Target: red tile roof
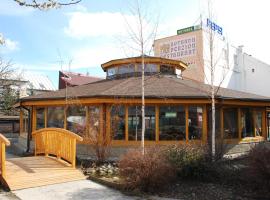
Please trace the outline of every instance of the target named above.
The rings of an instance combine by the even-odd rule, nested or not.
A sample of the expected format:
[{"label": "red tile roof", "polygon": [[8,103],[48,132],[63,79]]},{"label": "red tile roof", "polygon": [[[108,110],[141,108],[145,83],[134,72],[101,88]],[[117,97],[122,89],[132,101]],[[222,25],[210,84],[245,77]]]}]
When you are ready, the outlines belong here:
[{"label": "red tile roof", "polygon": [[93,76],[86,75],[79,73],[70,72],[60,71],[59,74],[59,89],[65,88],[65,82],[66,82],[68,86],[75,86],[82,85],[94,82],[101,80],[102,80],[102,78]]}]

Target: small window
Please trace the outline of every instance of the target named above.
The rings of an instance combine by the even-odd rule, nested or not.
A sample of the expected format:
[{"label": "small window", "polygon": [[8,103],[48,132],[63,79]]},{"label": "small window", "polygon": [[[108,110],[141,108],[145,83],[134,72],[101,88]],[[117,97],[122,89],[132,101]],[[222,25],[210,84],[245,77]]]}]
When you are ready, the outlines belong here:
[{"label": "small window", "polygon": [[119,70],[118,73],[120,74],[124,74],[133,73],[135,70],[135,68],[133,64],[129,64],[131,65],[127,65],[119,66]]},{"label": "small window", "polygon": [[[145,64],[145,68],[144,71],[149,73],[153,73],[158,72],[158,66],[155,64]],[[141,72],[142,70],[142,65],[140,64],[138,64],[138,72]]]},{"label": "small window", "polygon": [[117,72],[117,67],[112,67],[114,68],[109,68],[107,71],[107,76],[112,76],[116,74]]},{"label": "small window", "polygon": [[161,65],[160,68],[160,72],[163,74],[175,74],[175,68],[171,66],[163,65]]}]

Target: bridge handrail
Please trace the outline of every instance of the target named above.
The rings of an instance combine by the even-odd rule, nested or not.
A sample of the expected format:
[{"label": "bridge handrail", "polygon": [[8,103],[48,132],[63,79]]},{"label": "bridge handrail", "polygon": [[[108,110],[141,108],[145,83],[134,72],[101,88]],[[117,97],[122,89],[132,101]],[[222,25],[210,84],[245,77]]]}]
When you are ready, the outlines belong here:
[{"label": "bridge handrail", "polygon": [[4,135],[0,134],[0,147],[1,145],[0,150],[0,172],[2,177],[5,178],[6,174],[6,168],[5,164],[6,158],[6,146],[10,146],[10,142]]},{"label": "bridge handrail", "polygon": [[84,139],[83,138],[76,134],[70,131],[64,129],[58,128],[44,128],[33,132],[32,135],[34,139],[35,143],[35,155],[42,154],[46,155],[44,156],[52,155],[56,156],[58,159],[62,159],[72,164],[72,165],[75,169],[76,163],[76,141],[81,141]]}]

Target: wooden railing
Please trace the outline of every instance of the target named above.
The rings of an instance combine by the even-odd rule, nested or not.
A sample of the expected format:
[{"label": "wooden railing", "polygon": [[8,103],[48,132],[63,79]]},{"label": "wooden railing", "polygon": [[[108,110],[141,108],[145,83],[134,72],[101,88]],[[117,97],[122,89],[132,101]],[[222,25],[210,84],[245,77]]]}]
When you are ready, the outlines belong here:
[{"label": "wooden railing", "polygon": [[0,146],[1,144],[0,153],[0,172],[2,177],[5,178],[6,174],[6,168],[5,164],[6,158],[6,149],[5,151],[6,146],[9,146],[10,144],[10,142],[4,135],[0,134]]},{"label": "wooden railing", "polygon": [[32,135],[34,139],[35,143],[35,155],[37,155],[44,154],[45,156],[52,155],[56,156],[58,159],[62,159],[70,163],[75,169],[76,163],[76,141],[83,141],[82,137],[81,137],[74,133],[64,129],[56,128],[45,128],[33,132]]}]

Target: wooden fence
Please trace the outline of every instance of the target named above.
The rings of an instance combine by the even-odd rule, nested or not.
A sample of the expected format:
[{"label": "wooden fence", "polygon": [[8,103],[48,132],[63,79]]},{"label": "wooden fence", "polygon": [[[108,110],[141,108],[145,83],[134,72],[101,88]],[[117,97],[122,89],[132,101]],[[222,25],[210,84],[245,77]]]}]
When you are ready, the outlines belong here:
[{"label": "wooden fence", "polygon": [[10,142],[4,135],[0,134],[0,146],[1,144],[0,153],[0,172],[2,177],[5,178],[6,176],[6,168],[5,164],[6,160],[6,146],[9,146],[10,144]]},{"label": "wooden fence", "polygon": [[72,164],[73,168],[75,168],[76,164],[76,141],[83,141],[82,137],[81,137],[74,133],[64,129],[56,128],[45,128],[33,132],[32,135],[35,141],[35,155],[37,155],[44,154],[45,156],[52,155],[56,156],[58,159],[62,159]]}]

